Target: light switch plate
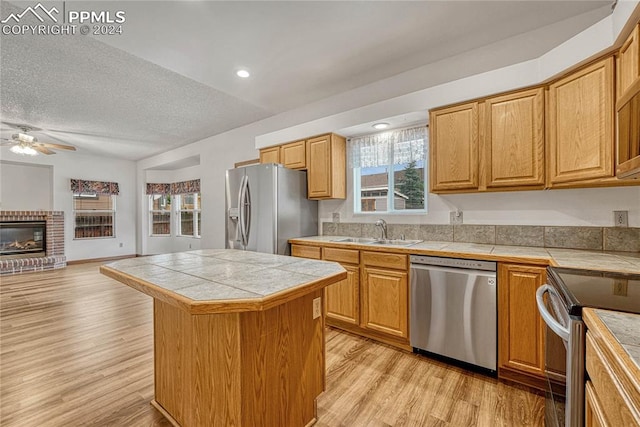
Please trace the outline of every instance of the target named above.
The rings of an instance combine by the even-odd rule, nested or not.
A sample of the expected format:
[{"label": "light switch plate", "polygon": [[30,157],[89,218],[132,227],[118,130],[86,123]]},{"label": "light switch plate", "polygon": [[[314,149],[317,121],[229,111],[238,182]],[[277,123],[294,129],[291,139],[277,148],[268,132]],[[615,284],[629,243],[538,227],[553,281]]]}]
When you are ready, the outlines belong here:
[{"label": "light switch plate", "polygon": [[313,319],[316,319],[320,317],[321,315],[321,299],[320,297],[313,299]]}]

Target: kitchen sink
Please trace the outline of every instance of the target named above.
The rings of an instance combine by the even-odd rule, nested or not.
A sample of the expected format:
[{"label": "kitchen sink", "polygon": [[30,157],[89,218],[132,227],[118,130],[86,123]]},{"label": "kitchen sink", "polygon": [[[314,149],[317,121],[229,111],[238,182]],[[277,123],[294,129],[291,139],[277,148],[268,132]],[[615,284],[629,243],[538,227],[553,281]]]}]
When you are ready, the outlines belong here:
[{"label": "kitchen sink", "polygon": [[334,242],[349,243],[372,244],[386,245],[403,246],[408,246],[416,244],[421,242],[424,240],[414,240],[392,239],[361,238],[359,237],[350,237],[346,238],[341,238],[330,241]]},{"label": "kitchen sink", "polygon": [[354,238],[350,237],[348,238],[341,238],[333,240],[330,241],[334,242],[353,243],[369,244],[374,243],[380,239],[370,238]]},{"label": "kitchen sink", "polygon": [[403,246],[408,246],[416,244],[421,242],[424,240],[414,240],[392,239],[376,239],[372,244],[388,245]]}]

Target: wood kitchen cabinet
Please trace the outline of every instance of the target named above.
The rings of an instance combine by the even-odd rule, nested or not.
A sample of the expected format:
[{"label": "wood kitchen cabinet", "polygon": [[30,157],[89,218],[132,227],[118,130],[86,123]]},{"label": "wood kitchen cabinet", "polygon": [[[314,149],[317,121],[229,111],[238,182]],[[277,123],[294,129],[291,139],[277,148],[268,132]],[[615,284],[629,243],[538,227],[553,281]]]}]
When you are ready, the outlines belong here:
[{"label": "wood kitchen cabinet", "polygon": [[477,190],[478,186],[479,114],[479,102],[472,102],[466,104],[430,111],[430,177],[431,191],[435,192],[451,190]]},{"label": "wood kitchen cabinet", "polygon": [[323,259],[329,261],[334,261],[339,262],[347,271],[347,279],[329,286],[325,288],[325,313],[328,324],[332,325],[332,319],[354,325],[359,325],[360,319],[360,280],[359,251],[351,249],[323,248]]},{"label": "wood kitchen cabinet", "polygon": [[616,57],[616,77],[617,99],[619,100],[640,76],[640,24],[638,24],[623,44],[620,49]]},{"label": "wood kitchen cabinet", "polygon": [[542,389],[545,381],[544,323],[538,311],[535,296],[537,288],[546,282],[546,267],[525,265],[498,263],[498,377],[512,380]]},{"label": "wood kitchen cabinet", "polygon": [[485,101],[485,119],[483,137],[486,167],[479,166],[486,171],[486,187],[493,188],[532,186],[543,188],[545,183],[544,166],[545,142],[544,133],[544,88],[535,88],[490,98]]},{"label": "wood kitchen cabinet", "polygon": [[585,426],[640,426],[640,370],[630,355],[603,321],[594,309],[585,308],[583,312],[583,319],[587,329],[585,347],[585,365],[587,376],[585,387]]},{"label": "wood kitchen cabinet", "polygon": [[640,78],[635,82],[618,102],[617,107],[618,130],[617,143],[617,157],[616,176],[621,179],[636,178],[640,178]]},{"label": "wood kitchen cabinet", "polygon": [[608,57],[552,83],[549,87],[548,118],[548,186],[552,187],[561,184],[579,183],[583,181],[613,177],[614,153],[614,65],[612,57]]},{"label": "wood kitchen cabinet", "polygon": [[408,339],[408,290],[407,255],[362,251],[362,317],[361,324],[363,328],[402,338]]},{"label": "wood kitchen cabinet", "polygon": [[347,271],[347,279],[325,288],[324,311],[327,325],[335,327],[370,338],[407,350],[411,350],[409,345],[408,256],[404,254],[391,253],[384,251],[348,249],[329,247],[320,247],[292,244],[292,256],[315,258],[321,255],[323,260],[339,262]]},{"label": "wood kitchen cabinet", "polygon": [[335,134],[328,134],[306,140],[306,154],[308,193],[308,199],[342,199],[346,198],[346,142],[345,138]]},{"label": "wood kitchen cabinet", "polygon": [[260,150],[260,163],[280,163],[280,146],[272,147],[265,148]]},{"label": "wood kitchen cabinet", "polygon": [[306,169],[306,140],[300,140],[280,146],[280,162],[286,167],[292,169]]}]

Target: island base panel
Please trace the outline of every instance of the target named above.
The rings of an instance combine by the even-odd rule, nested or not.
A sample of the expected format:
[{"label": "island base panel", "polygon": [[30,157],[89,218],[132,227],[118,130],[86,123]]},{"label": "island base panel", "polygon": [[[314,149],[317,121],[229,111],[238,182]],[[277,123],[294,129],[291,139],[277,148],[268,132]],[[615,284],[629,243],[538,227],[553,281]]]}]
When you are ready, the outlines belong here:
[{"label": "island base panel", "polygon": [[184,427],[199,426],[269,426],[274,425],[303,426],[312,425],[316,418],[316,398],[324,389],[325,373],[323,318],[313,319],[313,299],[322,297],[319,290],[265,311],[222,314],[192,315],[177,307],[154,298],[155,389],[155,406],[163,408],[171,422]]}]

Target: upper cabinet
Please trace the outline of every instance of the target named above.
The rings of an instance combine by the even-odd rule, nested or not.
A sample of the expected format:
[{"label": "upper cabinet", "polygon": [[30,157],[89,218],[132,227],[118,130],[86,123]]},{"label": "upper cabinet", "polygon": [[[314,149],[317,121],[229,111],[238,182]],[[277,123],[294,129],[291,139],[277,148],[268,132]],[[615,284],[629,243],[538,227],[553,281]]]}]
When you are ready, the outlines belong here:
[{"label": "upper cabinet", "polygon": [[490,188],[497,188],[527,186],[535,186],[543,189],[545,179],[544,172],[544,88],[536,88],[487,99],[485,103],[485,118],[483,139],[485,149],[486,169],[486,186]]},{"label": "upper cabinet", "polygon": [[280,146],[280,161],[285,167],[293,169],[306,169],[306,140],[300,140]]},{"label": "upper cabinet", "polygon": [[342,199],[346,198],[346,142],[345,138],[334,134],[328,134],[306,140],[306,154],[308,193],[308,198],[313,199]]},{"label": "upper cabinet", "polygon": [[629,179],[631,178],[640,179],[640,79],[638,79],[618,102],[617,107],[618,129],[617,154],[617,165],[616,174],[619,179]]},{"label": "upper cabinet", "polygon": [[617,99],[620,99],[640,76],[640,24],[638,24],[621,47],[618,53],[616,62],[617,78]]},{"label": "upper cabinet", "polygon": [[260,163],[280,163],[280,147],[276,146],[277,147],[270,147],[260,150]]},{"label": "upper cabinet", "polygon": [[287,168],[307,171],[308,199],[346,199],[346,138],[335,134],[327,134],[312,138],[297,141],[273,147],[264,148],[260,150],[260,163],[281,163]]},{"label": "upper cabinet", "polygon": [[479,107],[477,101],[453,107],[430,111],[430,180],[432,192],[452,190],[469,190],[478,188],[478,160],[479,138],[478,126],[479,122]]},{"label": "upper cabinet", "polygon": [[594,64],[571,74],[549,85],[548,122],[548,140],[549,154],[548,159],[549,185],[588,180],[613,176],[614,152],[614,65],[613,58],[609,57]]}]

